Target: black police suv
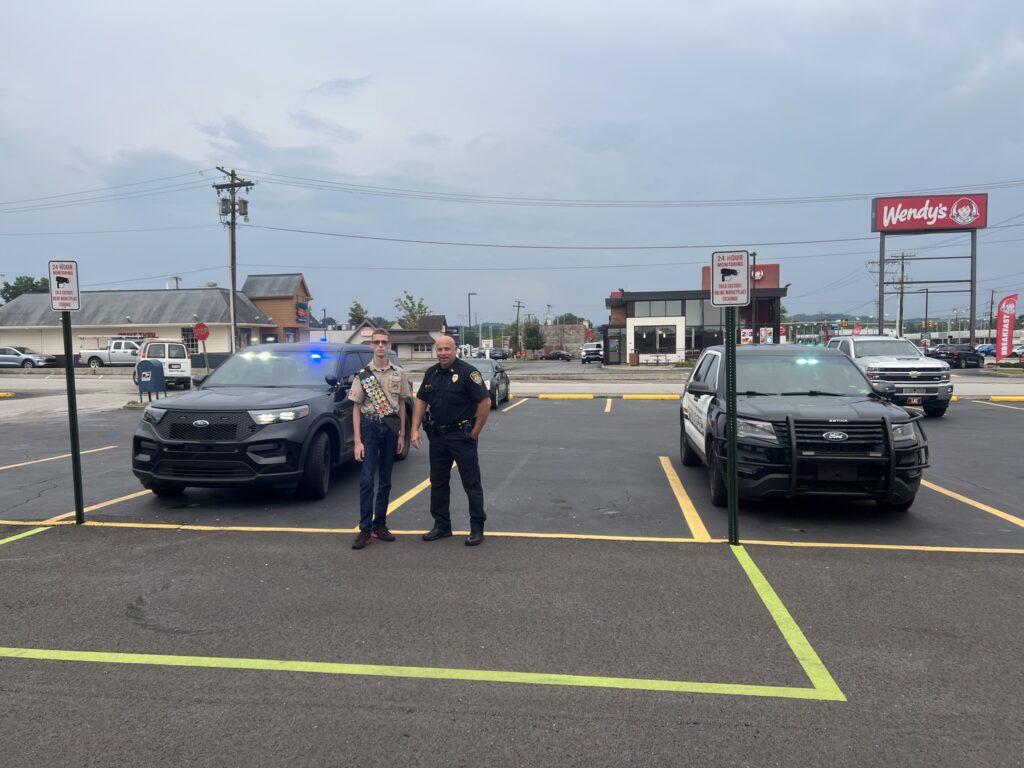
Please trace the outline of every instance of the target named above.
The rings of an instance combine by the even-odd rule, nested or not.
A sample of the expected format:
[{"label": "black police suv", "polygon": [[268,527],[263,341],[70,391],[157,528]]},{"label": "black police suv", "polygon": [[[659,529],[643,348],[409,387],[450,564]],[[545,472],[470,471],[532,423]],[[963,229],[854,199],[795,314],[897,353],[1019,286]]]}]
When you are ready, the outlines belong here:
[{"label": "black police suv", "polygon": [[[332,468],[353,458],[352,404],[347,395],[355,374],[372,360],[372,351],[362,344],[289,343],[252,346],[233,355],[205,379],[194,379],[198,387],[191,392],[149,404],[133,438],[132,469],[143,485],[159,496],[180,495],[187,486],[218,487],[269,485],[294,488],[301,497],[320,500],[328,493]],[[411,425],[411,397],[404,405]],[[407,440],[400,460],[409,453]]]},{"label": "black police suv", "polygon": [[[740,498],[755,499],[792,498],[806,496],[873,499],[884,509],[906,511],[913,503],[925,468],[929,466],[927,441],[919,419],[888,399],[896,389],[890,382],[871,383],[847,356],[836,350],[795,345],[754,345],[737,347],[737,457]],[[712,504],[723,507],[727,502],[725,481],[727,448],[724,346],[706,348],[697,362],[681,400],[680,429],[681,464],[688,466],[707,465]]]}]

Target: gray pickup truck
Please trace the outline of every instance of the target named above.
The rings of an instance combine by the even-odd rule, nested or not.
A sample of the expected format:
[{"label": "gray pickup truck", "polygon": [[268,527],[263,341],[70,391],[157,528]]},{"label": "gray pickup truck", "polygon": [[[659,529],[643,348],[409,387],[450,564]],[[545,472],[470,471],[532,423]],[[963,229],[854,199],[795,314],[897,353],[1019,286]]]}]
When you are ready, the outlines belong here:
[{"label": "gray pickup truck", "polygon": [[948,363],[928,357],[910,340],[896,337],[871,335],[833,337],[828,343],[829,348],[838,349],[852,359],[872,383],[884,381],[895,383],[896,389],[893,401],[902,405],[921,406],[928,417],[940,417],[945,413],[953,394],[953,385],[950,379],[950,369]]},{"label": "gray pickup truck", "polygon": [[106,366],[134,366],[139,360],[140,341],[129,339],[111,339],[106,348],[91,349],[87,348],[80,349],[75,356],[77,362],[94,369]]}]

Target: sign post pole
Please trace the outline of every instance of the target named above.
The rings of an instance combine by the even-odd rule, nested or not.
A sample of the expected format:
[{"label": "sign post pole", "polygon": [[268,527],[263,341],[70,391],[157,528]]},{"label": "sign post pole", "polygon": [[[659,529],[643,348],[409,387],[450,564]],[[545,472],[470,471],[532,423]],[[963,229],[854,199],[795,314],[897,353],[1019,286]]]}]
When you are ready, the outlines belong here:
[{"label": "sign post pole", "polygon": [[[745,251],[714,252],[712,256],[711,277],[711,302],[713,306],[725,307],[726,324],[725,335],[726,401],[726,482],[728,513],[728,540],[730,545],[739,545],[738,514],[738,473],[736,427],[737,422],[736,325],[736,307],[750,305],[750,280],[749,253]],[[709,461],[713,461],[715,457],[709,456]]]}]

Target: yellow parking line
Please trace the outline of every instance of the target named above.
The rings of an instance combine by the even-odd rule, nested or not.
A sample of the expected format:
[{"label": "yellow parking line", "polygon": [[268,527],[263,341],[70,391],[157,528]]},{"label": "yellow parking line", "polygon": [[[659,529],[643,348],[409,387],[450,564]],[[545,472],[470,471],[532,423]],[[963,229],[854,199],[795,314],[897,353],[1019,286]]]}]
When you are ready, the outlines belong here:
[{"label": "yellow parking line", "polygon": [[0,540],[0,546],[9,543],[49,530],[49,527],[39,527],[34,529],[26,531],[1,539]]},{"label": "yellow parking line", "polygon": [[969,401],[974,403],[996,407],[998,407],[1016,410],[1024,410],[1024,407],[1021,406],[1009,405],[1002,403],[993,402],[985,401]]},{"label": "yellow parking line", "polygon": [[417,495],[430,486],[430,480],[429,477],[396,499],[390,502],[387,511],[388,516]]},{"label": "yellow parking line", "polygon": [[522,405],[529,401],[525,399],[521,399],[516,402],[502,409],[502,413],[507,412],[512,409]]},{"label": "yellow parking line", "polygon": [[678,401],[680,397],[678,394],[666,393],[654,393],[650,394],[622,394],[622,400],[674,400]]},{"label": "yellow parking line", "polygon": [[682,483],[668,457],[659,456],[661,465],[684,516],[687,525],[695,541],[708,542],[711,538],[696,509],[683,487]]},{"label": "yellow parking line", "polygon": [[962,502],[983,511],[1008,521],[1020,527],[1024,528],[1024,519],[1020,518],[987,505],[981,503],[967,497],[922,479],[921,484],[930,489]]},{"label": "yellow parking line", "polygon": [[612,408],[612,398],[607,398],[604,413],[608,413],[611,412]]},{"label": "yellow parking line", "polygon": [[594,394],[568,394],[550,393],[548,394],[541,394],[537,395],[538,399],[563,400],[590,400],[594,399]]},{"label": "yellow parking line", "polygon": [[[138,492],[95,504],[84,508],[84,513],[88,513],[94,511],[114,505],[122,502],[149,495],[153,492],[147,489]],[[59,522],[76,514],[74,511],[53,517],[47,520],[43,521],[42,525],[49,525]]]},{"label": "yellow parking line", "polygon": [[992,401],[1003,402],[1024,402],[1024,396],[991,396],[989,399]]},{"label": "yellow parking line", "polygon": [[[69,458],[73,455],[70,453],[8,465],[0,466],[0,471],[10,469],[17,468],[40,463]],[[80,455],[90,454],[110,450],[116,448],[117,446],[112,445],[99,448],[81,451]]]}]

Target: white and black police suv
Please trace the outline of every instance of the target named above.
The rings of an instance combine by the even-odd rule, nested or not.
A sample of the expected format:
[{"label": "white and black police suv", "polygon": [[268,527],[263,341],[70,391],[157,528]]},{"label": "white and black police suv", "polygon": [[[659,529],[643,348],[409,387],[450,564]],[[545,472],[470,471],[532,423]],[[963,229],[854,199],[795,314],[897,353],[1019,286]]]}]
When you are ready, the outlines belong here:
[{"label": "white and black police suv", "polygon": [[[303,498],[320,499],[328,493],[332,468],[353,458],[352,402],[347,395],[356,373],[372,360],[372,352],[366,345],[342,344],[287,343],[252,346],[234,354],[207,377],[192,379],[198,387],[191,392],[149,404],[133,438],[132,469],[143,485],[159,496],[179,495],[189,486],[206,487],[278,486],[293,489]],[[407,420],[411,424],[412,398],[406,400]],[[408,454],[407,440],[399,461]]]},{"label": "white and black police suv", "polygon": [[[919,417],[891,402],[896,386],[889,382],[871,383],[849,358],[837,350],[791,345],[748,345],[736,349],[737,409],[736,428],[739,496],[748,499],[789,499],[807,496],[872,499],[883,509],[905,511],[912,506],[928,461],[928,444]],[[707,465],[712,504],[726,505],[726,371],[724,346],[707,348],[697,362],[681,400],[680,429],[681,463],[686,466]]]}]

